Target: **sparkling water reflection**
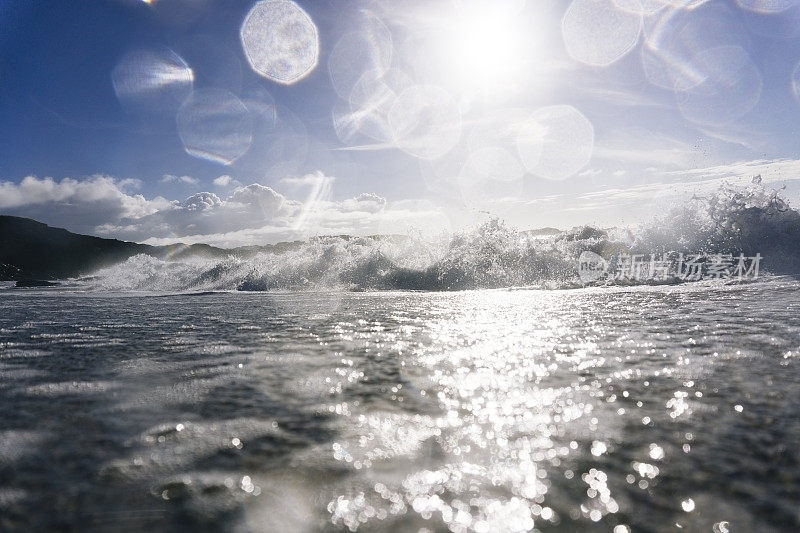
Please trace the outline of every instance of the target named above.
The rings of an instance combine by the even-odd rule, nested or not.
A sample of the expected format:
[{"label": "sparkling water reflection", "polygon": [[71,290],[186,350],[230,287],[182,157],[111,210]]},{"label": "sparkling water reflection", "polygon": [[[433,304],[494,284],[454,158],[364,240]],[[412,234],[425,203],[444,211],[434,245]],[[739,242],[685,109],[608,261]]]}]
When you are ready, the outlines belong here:
[{"label": "sparkling water reflection", "polygon": [[795,404],[800,344],[800,285],[776,281],[750,285],[560,291],[485,291],[444,294],[419,293],[207,294],[136,297],[2,291],[0,298],[0,529],[142,529],[322,530],[574,531],[583,530],[795,531],[800,523],[796,504],[800,497],[800,418]]}]

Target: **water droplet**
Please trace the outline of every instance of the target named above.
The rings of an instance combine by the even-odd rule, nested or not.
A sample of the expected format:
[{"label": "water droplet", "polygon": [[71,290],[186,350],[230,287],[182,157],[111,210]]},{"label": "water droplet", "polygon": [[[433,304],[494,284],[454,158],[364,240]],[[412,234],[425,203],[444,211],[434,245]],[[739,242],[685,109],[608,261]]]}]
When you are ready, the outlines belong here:
[{"label": "water droplet", "polygon": [[317,66],[319,53],[319,40],[317,28],[309,15],[294,2],[287,0],[264,0],[255,4],[245,18],[240,31],[240,37],[245,54],[253,70],[269,80],[283,84],[292,84],[306,77]]},{"label": "water droplet", "polygon": [[594,66],[608,66],[623,57],[632,49],[638,40],[642,24],[641,13],[619,9],[612,0],[573,0],[562,20],[562,34],[567,51],[573,59]]},{"label": "water droplet", "polygon": [[712,529],[714,533],[730,533],[730,525],[728,521],[721,521],[713,524]]},{"label": "water droplet", "polygon": [[252,141],[253,123],[247,108],[234,94],[222,89],[203,89],[195,91],[183,104],[178,112],[177,119],[179,134],[187,152],[193,156],[228,165],[248,151]]},{"label": "water droplet", "polygon": [[649,454],[652,459],[659,460],[664,458],[664,449],[657,444],[653,443],[650,445],[650,449]]}]

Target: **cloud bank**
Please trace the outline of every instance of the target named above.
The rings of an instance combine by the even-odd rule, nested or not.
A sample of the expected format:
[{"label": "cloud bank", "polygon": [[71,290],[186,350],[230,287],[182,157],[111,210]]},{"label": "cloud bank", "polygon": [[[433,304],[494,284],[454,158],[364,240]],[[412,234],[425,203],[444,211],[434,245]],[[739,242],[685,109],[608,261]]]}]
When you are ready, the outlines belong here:
[{"label": "cloud bank", "polygon": [[67,178],[57,182],[50,178],[41,179],[29,176],[17,184],[10,182],[0,182],[0,213],[28,217],[62,227],[68,227],[76,231],[93,233],[98,226],[113,220],[134,219],[144,217],[169,207],[170,202],[160,196],[149,200],[139,194],[131,194],[128,190],[136,187],[138,183],[132,180],[118,180],[105,176],[95,176],[82,180]]},{"label": "cloud bank", "polygon": [[[726,182],[745,186],[759,173],[768,187],[787,187],[783,194],[796,206],[800,201],[800,160],[781,159],[745,161],[711,167],[680,170],[650,168],[637,172],[606,172],[613,176],[616,184],[580,191],[487,199],[480,209],[459,204],[457,189],[448,198],[449,204],[422,199],[392,201],[369,191],[340,201],[331,199],[336,180],[319,172],[281,180],[275,185],[287,193],[259,184],[242,185],[226,175],[212,181],[218,192],[198,192],[178,201],[161,197],[147,198],[136,191],[141,184],[135,180],[119,180],[106,176],[94,176],[80,180],[27,177],[18,183],[0,181],[0,213],[27,217],[76,232],[155,244],[203,242],[225,247],[270,243],[303,239],[316,235],[353,235],[422,233],[437,234],[462,229],[494,215],[519,228],[554,226],[564,228],[584,224],[606,226],[631,224],[650,219],[670,206],[694,195],[704,195]],[[589,170],[575,180],[592,180],[599,170]]]},{"label": "cloud bank", "polygon": [[[360,234],[399,231],[410,225],[430,223],[424,219],[433,208],[411,211],[403,207],[394,210],[384,198],[371,192],[336,202],[330,199],[332,178],[316,173],[292,180],[291,187],[300,199],[291,199],[270,187],[258,184],[236,187],[225,197],[209,191],[195,193],[180,201],[170,201],[160,197],[147,199],[142,195],[129,192],[139,184],[130,180],[118,180],[105,176],[95,176],[82,180],[68,178],[58,181],[48,178],[26,177],[20,183],[0,182],[0,213],[28,217],[76,232],[148,243],[203,242],[224,246],[250,245],[305,238],[320,234]],[[235,180],[218,178],[214,184],[218,186],[235,185]],[[178,178],[168,180],[197,185],[197,180]]]}]

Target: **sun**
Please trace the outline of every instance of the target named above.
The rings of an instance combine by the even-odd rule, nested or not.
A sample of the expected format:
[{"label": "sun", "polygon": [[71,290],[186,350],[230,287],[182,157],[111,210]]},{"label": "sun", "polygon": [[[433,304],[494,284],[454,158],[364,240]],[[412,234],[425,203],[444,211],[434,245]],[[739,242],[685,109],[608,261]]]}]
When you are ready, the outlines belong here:
[{"label": "sun", "polygon": [[442,72],[452,81],[459,84],[465,90],[491,94],[506,89],[517,87],[524,82],[536,51],[530,36],[532,29],[522,27],[521,22],[510,12],[488,3],[477,9],[460,9],[443,21],[440,40]]}]

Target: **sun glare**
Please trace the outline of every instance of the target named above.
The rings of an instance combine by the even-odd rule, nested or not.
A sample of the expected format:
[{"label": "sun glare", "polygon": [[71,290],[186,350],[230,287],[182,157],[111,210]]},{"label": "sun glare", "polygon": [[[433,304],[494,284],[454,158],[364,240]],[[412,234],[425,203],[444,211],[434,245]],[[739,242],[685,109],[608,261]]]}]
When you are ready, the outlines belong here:
[{"label": "sun glare", "polygon": [[453,17],[445,27],[442,46],[443,55],[442,60],[444,71],[461,85],[463,89],[485,93],[492,93],[517,86],[523,81],[533,50],[528,39],[523,37],[522,30],[509,13],[503,10],[487,8],[479,10],[465,10]]}]

